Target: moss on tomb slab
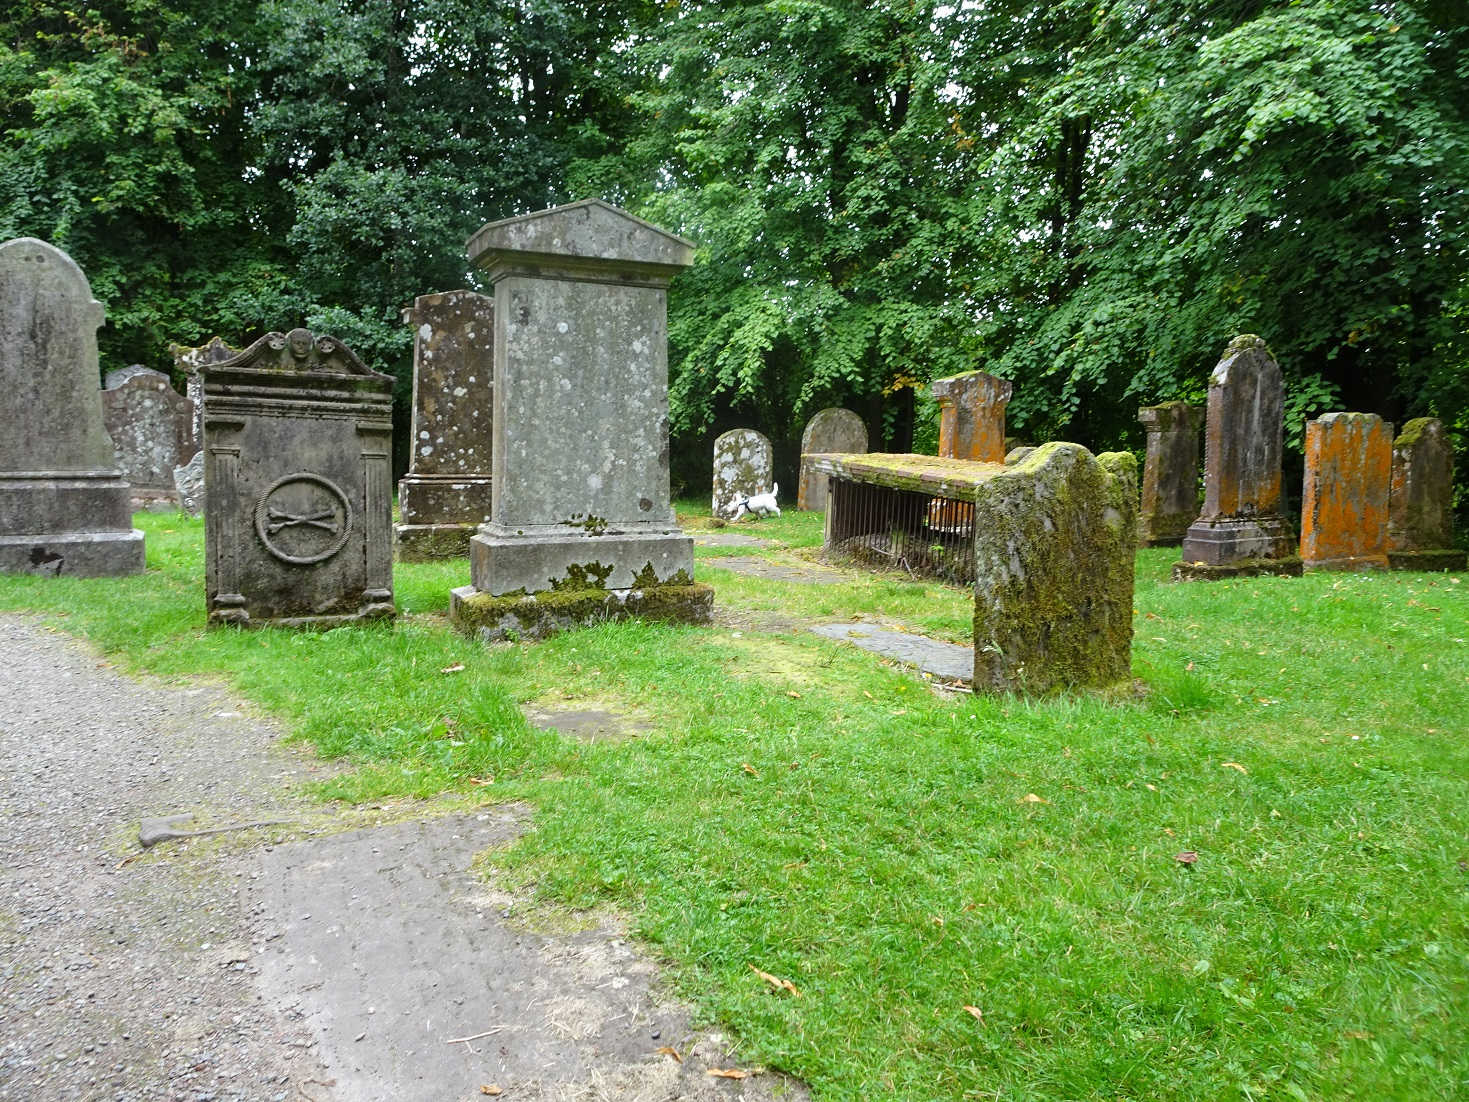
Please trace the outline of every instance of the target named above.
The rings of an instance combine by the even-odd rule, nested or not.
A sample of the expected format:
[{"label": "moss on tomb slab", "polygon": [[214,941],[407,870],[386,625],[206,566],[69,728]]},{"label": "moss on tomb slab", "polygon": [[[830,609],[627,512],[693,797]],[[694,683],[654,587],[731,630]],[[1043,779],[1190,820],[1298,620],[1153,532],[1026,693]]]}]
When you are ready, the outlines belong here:
[{"label": "moss on tomb slab", "polygon": [[673,623],[708,623],[712,619],[713,589],[709,585],[691,583],[657,585],[620,591],[591,586],[578,588],[568,586],[532,595],[521,593],[494,596],[465,587],[451,593],[450,619],[456,630],[490,641],[513,639],[539,639],[554,633],[604,621],[634,618]]},{"label": "moss on tomb slab", "polygon": [[1299,557],[1280,558],[1255,558],[1235,560],[1224,564],[1210,564],[1202,562],[1178,562],[1173,565],[1172,574],[1173,581],[1212,580],[1268,575],[1298,577],[1302,575],[1303,563]]}]

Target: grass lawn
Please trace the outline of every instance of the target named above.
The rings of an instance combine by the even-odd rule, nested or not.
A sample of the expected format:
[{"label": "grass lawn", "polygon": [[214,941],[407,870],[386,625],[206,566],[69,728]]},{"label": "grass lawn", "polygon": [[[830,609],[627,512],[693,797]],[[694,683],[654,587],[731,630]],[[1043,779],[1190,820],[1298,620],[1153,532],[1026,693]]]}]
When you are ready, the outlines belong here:
[{"label": "grass lawn", "polygon": [[[783,546],[700,549],[698,573],[737,626],[603,625],[534,645],[485,648],[446,629],[447,590],[468,580],[467,563],[397,566],[398,624],[318,633],[205,631],[201,524],[175,515],[145,515],[149,572],[123,580],[0,578],[0,608],[44,611],[127,667],[166,676],[221,676],[320,752],[356,766],[319,792],[327,800],[459,792],[483,800],[526,799],[537,808],[536,829],[491,859],[502,874],[555,908],[617,907],[665,960],[673,987],[736,1037],[744,1065],[781,1068],[810,1083],[819,1099],[1461,1099],[1469,1096],[1469,581],[1438,574],[1323,575],[1175,585],[1165,581],[1176,550],[1139,553],[1134,671],[1148,691],[1133,703],[943,696],[872,655],[791,628],[801,618],[866,615],[964,641],[969,595],[891,574],[827,586],[764,580],[719,569],[720,557],[805,555],[820,542],[820,517],[792,514],[737,528]],[[520,704],[609,707],[652,724],[634,739],[586,744],[526,725]],[[755,968],[791,983],[777,990]]]}]

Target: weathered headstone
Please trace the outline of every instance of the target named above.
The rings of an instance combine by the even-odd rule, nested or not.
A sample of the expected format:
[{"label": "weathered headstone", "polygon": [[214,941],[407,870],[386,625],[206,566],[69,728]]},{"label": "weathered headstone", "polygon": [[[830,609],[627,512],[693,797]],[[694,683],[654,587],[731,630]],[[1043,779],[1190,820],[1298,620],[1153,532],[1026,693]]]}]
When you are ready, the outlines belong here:
[{"label": "weathered headstone", "polygon": [[102,393],[104,422],[115,447],[117,463],[131,487],[131,500],[134,508],[171,506],[178,502],[173,470],[197,453],[192,403],[173,389],[167,375],[136,365],[108,373]]},{"label": "weathered headstone", "polygon": [[1063,689],[1126,687],[1130,679],[1137,493],[1136,460],[1130,453],[1105,453],[1096,457],[1079,444],[1050,441],[1019,462],[978,483],[975,499],[975,690],[1045,693]]},{"label": "weathered headstone", "polygon": [[1300,554],[1305,570],[1356,570],[1387,568],[1388,499],[1391,470],[1391,427],[1375,414],[1355,413],[1331,413],[1307,422],[1305,429],[1305,457]]},{"label": "weathered headstone", "polygon": [[305,626],[392,617],[391,474],[392,377],[369,370],[350,350],[333,338],[296,330],[266,334],[234,358],[202,367],[205,408],[207,605],[210,624]]},{"label": "weathered headstone", "polygon": [[1202,419],[1200,410],[1180,400],[1139,409],[1138,420],[1146,427],[1147,439],[1139,514],[1138,537],[1140,546],[1170,546],[1180,544],[1189,526],[1198,515],[1198,483],[1199,471],[1198,430]]},{"label": "weathered headstone", "polygon": [[144,536],[132,527],[128,485],[116,465],[113,443],[104,427],[96,335],[105,315],[80,267],[62,251],[38,239],[22,238],[0,244],[0,460],[0,572],[107,576],[140,573],[144,568]]},{"label": "weathered headstone", "polygon": [[1283,383],[1280,369],[1262,338],[1250,334],[1234,339],[1210,376],[1205,447],[1205,501],[1201,514],[1185,532],[1181,561],[1173,569],[1174,580],[1205,579],[1264,573],[1298,575],[1302,568],[1290,526],[1280,511],[1283,428]]},{"label": "weathered headstone", "polygon": [[802,456],[797,505],[798,510],[821,511],[827,508],[828,480],[826,475],[817,473],[805,459],[806,455],[834,453],[851,454],[868,452],[868,437],[866,428],[859,416],[850,410],[834,407],[821,410],[810,419],[803,433],[801,445]]},{"label": "weathered headstone", "polygon": [[670,501],[666,289],[673,275],[693,261],[692,244],[596,199],[488,224],[472,237],[467,250],[494,288],[495,369],[492,515],[470,542],[471,585],[452,591],[451,619],[460,629],[490,640],[512,634],[531,636],[589,620],[628,615],[703,623],[712,615],[712,589],[693,583],[692,540],[679,530]]},{"label": "weathered headstone", "polygon": [[999,463],[1004,462],[1006,453],[1005,412],[1013,391],[1011,382],[981,371],[973,371],[933,381],[932,393],[940,407],[940,419],[938,453],[940,457]]},{"label": "weathered headstone", "polygon": [[173,482],[181,509],[192,517],[202,516],[205,500],[204,473],[204,456],[202,450],[204,405],[203,380],[200,371],[204,365],[223,362],[239,354],[239,350],[228,345],[216,336],[203,346],[190,347],[177,344],[169,345],[176,367],[185,374],[185,395],[192,405],[194,453],[173,470]]},{"label": "weathered headstone", "polygon": [[1408,421],[1393,444],[1388,531],[1388,558],[1392,570],[1466,570],[1466,552],[1454,547],[1452,500],[1453,488],[1453,449],[1438,418],[1419,418]]},{"label": "weathered headstone", "polygon": [[480,523],[490,519],[492,504],[493,342],[493,299],[464,289],[416,297],[413,307],[403,311],[403,320],[415,327],[412,422],[409,470],[399,484],[400,524],[395,527],[397,555],[407,562],[468,555],[470,540]]},{"label": "weathered headstone", "polygon": [[739,498],[770,492],[773,485],[773,451],[770,441],[763,434],[751,429],[734,429],[721,434],[715,441],[713,449],[713,475],[712,512],[715,517],[725,517]]}]

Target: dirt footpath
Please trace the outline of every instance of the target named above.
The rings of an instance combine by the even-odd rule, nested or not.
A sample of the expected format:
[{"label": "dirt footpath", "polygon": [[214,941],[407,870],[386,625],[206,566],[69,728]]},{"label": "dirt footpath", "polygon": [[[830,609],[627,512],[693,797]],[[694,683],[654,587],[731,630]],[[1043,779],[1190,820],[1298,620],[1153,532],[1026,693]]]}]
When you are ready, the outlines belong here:
[{"label": "dirt footpath", "polygon": [[[735,1079],[708,1076],[709,1069],[745,1069],[716,1036],[690,1031],[687,1012],[658,995],[655,969],[611,926],[564,936],[525,932],[514,919],[519,902],[467,870],[475,854],[527,828],[525,810],[506,808],[373,826],[290,793],[325,770],[221,689],[135,681],[116,672],[78,643],[30,618],[0,616],[0,1078],[0,1099],[359,1101],[363,1100],[633,1100],[806,1098],[803,1087],[770,1073]],[[192,814],[183,828],[287,818],[296,824],[162,843],[146,853],[136,844],[140,819]]]}]

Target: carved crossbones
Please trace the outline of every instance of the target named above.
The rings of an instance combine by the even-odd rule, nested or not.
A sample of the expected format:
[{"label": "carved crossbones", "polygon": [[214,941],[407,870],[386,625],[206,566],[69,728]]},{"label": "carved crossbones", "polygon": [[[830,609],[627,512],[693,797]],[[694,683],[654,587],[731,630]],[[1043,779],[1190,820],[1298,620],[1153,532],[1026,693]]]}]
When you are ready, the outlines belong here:
[{"label": "carved crossbones", "polygon": [[334,509],[329,509],[312,514],[297,515],[270,507],[268,517],[271,522],[267,527],[268,534],[273,535],[286,527],[296,525],[318,527],[334,535],[338,532],[338,525],[334,519],[327,523],[325,518],[334,518]]}]

